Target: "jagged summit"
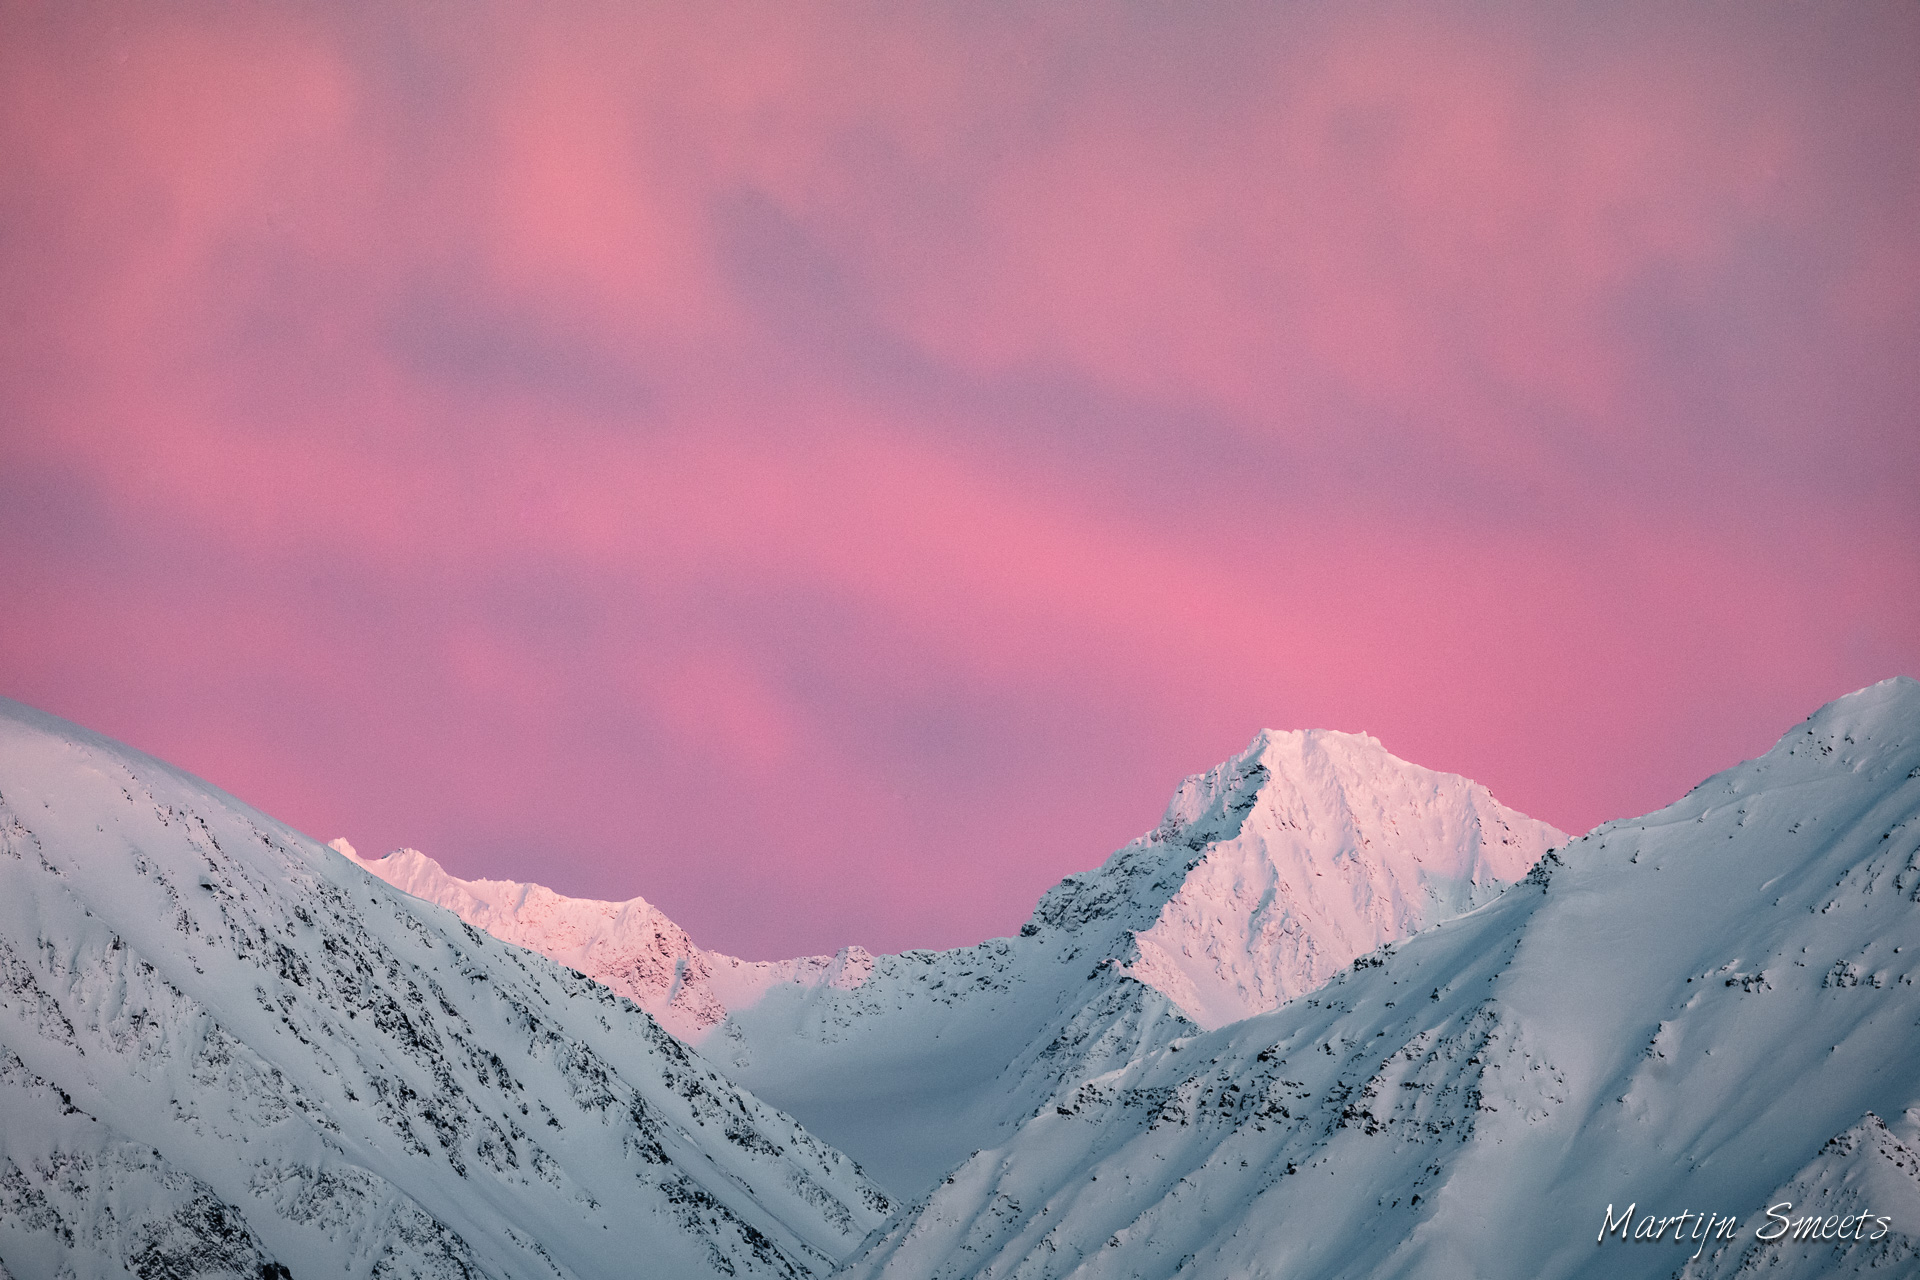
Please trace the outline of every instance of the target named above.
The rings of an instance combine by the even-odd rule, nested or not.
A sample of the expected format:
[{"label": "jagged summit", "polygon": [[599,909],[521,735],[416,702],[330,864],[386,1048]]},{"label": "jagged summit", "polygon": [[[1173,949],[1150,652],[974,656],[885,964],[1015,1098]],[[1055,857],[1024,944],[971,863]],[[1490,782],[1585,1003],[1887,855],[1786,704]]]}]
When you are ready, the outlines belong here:
[{"label": "jagged summit", "polygon": [[[1367,950],[1482,903],[1567,836],[1500,804],[1480,784],[1401,761],[1372,736],[1328,730],[1265,730],[1238,756],[1180,783],[1157,827],[1091,871],[1067,877],[1043,895],[1021,935],[1063,930],[1173,1001],[1190,1019],[1209,1028],[1271,1008],[1313,987]],[[640,896],[619,902],[569,898],[535,883],[459,879],[417,849],[364,860],[343,837],[331,846],[402,890],[449,908],[470,924],[580,969],[644,1006],[679,1036],[697,1043],[728,1017],[782,985],[851,990],[873,973],[873,956],[856,945],[832,955],[755,963],[699,947],[684,929]]]},{"label": "jagged summit", "polygon": [[[331,853],[184,774],[17,704],[0,702],[0,1274],[282,1274],[285,1262],[361,1275],[614,1275],[642,1261],[663,1275],[836,1273],[857,1280],[996,1274],[1095,1277],[1485,1275],[1905,1274],[1920,1257],[1920,1091],[1907,1064],[1920,1059],[1920,682],[1898,677],[1827,704],[1759,757],[1710,777],[1672,806],[1565,841],[1464,779],[1408,765],[1363,734],[1263,731],[1243,753],[1182,783],[1155,829],[1045,894],[1020,936],[942,952],[840,953],[758,966],[701,950],[651,904],[572,901],[533,884],[457,880],[416,850],[365,861],[342,839]],[[1599,1208],[1632,1201],[1660,1212],[1734,1211],[1747,1230],[1675,1251],[1621,1238],[1595,1248]],[[1874,1240],[1754,1240],[1763,1208],[1792,1200],[1795,1215],[1883,1215],[1893,1228]],[[486,935],[519,937],[660,1006],[697,1053],[598,983]],[[361,868],[456,908],[462,923],[362,874]],[[897,1215],[852,1161],[916,1203]]]},{"label": "jagged summit", "polygon": [[1273,1008],[1323,982],[1362,953],[1483,903],[1567,836],[1500,804],[1480,784],[1401,761],[1370,736],[1326,730],[1262,731],[1240,755],[1182,782],[1157,829],[1114,854],[1100,870],[1067,879],[1044,895],[1025,932],[1119,923],[1133,935],[1121,958],[1132,976],[1161,991],[1198,1023],[1211,1028]]},{"label": "jagged summit", "polygon": [[[1920,735],[1920,683],[1899,678],[1834,701],[1784,735],[1766,754],[1715,775],[1663,810],[1602,826],[1553,852],[1492,903],[1366,956],[1307,997],[1071,1082],[866,1243],[845,1271],[849,1280],[1021,1273],[1043,1258],[1047,1274],[1082,1280],[1244,1275],[1565,1277],[1910,1274],[1919,1255],[1920,1082]],[[1757,1238],[1767,1207],[1805,1224],[1873,1213],[1890,1225],[1877,1239]],[[1643,1220],[1682,1213],[1731,1215],[1740,1232],[1653,1243]],[[1603,1207],[1633,1204],[1636,1237],[1596,1243]]]},{"label": "jagged summit", "polygon": [[568,900],[536,885],[458,880],[412,850],[362,864],[372,872],[458,912],[467,922],[550,955],[611,985],[858,1160],[895,1191],[912,1195],[970,1150],[988,1145],[1067,1078],[1112,1067],[1155,1045],[1271,1009],[1319,984],[1363,954],[1479,904],[1565,838],[1557,830],[1501,806],[1478,784],[1406,763],[1363,734],[1263,731],[1245,752],[1180,784],[1161,824],[1092,871],[1069,877],[1044,895],[1020,936],[952,950],[875,957],[854,946],[833,955],[757,964],[703,949],[649,904]]}]

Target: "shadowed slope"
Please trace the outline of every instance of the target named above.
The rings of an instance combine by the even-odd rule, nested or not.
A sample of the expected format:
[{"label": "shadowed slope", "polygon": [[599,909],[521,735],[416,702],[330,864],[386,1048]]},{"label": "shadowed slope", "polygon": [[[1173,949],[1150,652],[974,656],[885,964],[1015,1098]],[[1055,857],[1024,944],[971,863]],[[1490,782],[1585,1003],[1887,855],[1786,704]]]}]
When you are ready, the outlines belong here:
[{"label": "shadowed slope", "polygon": [[756,964],[703,950],[643,899],[615,904],[566,899],[536,885],[459,881],[413,850],[365,863],[369,870],[459,912],[467,921],[561,958],[638,1000],[747,1084],[853,1155],[897,1193],[917,1193],[974,1149],[995,1144],[1067,1082],[1120,1065],[1172,1038],[1270,1009],[1320,984],[1360,954],[1481,903],[1565,836],[1500,805],[1478,784],[1402,762],[1364,734],[1263,731],[1243,754],[1182,783],[1159,826],[1094,869],[1048,890],[1019,936],[965,948],[874,957],[854,946],[835,956]]},{"label": "shadowed slope", "polygon": [[[1852,1274],[1913,1256],[1912,1177],[1879,1167],[1920,1143],[1920,788],[1920,684],[1900,678],[1834,702],[1764,756],[1719,774],[1660,812],[1603,826],[1556,852],[1488,906],[1357,960],[1345,976],[1279,1010],[1178,1042],[1060,1091],[1003,1144],[973,1157],[848,1264],[847,1280],[1009,1278],[1399,1277],[1669,1277],[1699,1251],[1694,1274],[1727,1275],[1750,1260],[1768,1275]],[[1785,1199],[1801,1214],[1891,1213],[1891,1237],[1859,1247],[1800,1241],[1758,1245],[1764,1207]],[[1596,1240],[1605,1208],[1632,1205],[1634,1233],[1648,1215],[1721,1214],[1742,1224],[1734,1239],[1690,1219],[1686,1241]]]},{"label": "shadowed slope", "polygon": [[729,1081],[626,1000],[545,958],[502,943],[374,879],[342,858],[188,776],[52,718],[0,701],[0,1200],[0,1254],[14,1277],[202,1274],[299,1275],[625,1278],[642,1257],[661,1275],[801,1276],[826,1272],[891,1206],[846,1157]]}]

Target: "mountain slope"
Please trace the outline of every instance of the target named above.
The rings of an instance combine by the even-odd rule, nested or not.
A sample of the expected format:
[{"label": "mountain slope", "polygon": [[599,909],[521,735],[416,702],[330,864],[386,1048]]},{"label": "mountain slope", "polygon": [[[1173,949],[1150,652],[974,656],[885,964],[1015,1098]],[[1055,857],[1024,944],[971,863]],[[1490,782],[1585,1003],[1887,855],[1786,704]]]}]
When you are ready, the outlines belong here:
[{"label": "mountain slope", "polygon": [[871,970],[872,957],[860,946],[844,948],[836,955],[754,963],[696,946],[685,930],[640,896],[618,903],[566,897],[535,883],[457,879],[420,851],[405,848],[378,859],[362,859],[347,839],[339,838],[328,846],[402,891],[451,910],[464,921],[503,940],[531,949],[587,974],[643,1007],[680,1039],[696,1045],[735,1008],[753,1004],[775,985],[820,986],[842,989],[860,985]]},{"label": "mountain slope", "polygon": [[896,1193],[916,1194],[973,1150],[996,1143],[1068,1081],[1117,1066],[1178,1036],[1273,1008],[1322,982],[1359,954],[1483,902],[1565,836],[1496,803],[1481,786],[1397,760],[1372,738],[1324,731],[1264,732],[1240,755],[1183,783],[1158,827],[1090,872],[1068,878],[1045,895],[1020,936],[952,950],[874,957],[855,947],[830,956],[757,965],[702,949],[642,899],[616,905],[564,899],[538,886],[456,879],[412,850],[365,863],[369,870],[457,912],[469,922],[574,964],[649,1008],[743,1082],[852,1155]]},{"label": "mountain slope", "polygon": [[0,1198],[0,1265],[9,1276],[296,1276],[627,1277],[640,1259],[659,1277],[820,1274],[886,1215],[888,1201],[845,1157],[722,1076],[631,1004],[578,974],[463,925],[192,778],[51,717],[0,701]]},{"label": "mountain slope", "polygon": [[[1268,1010],[1321,985],[1356,956],[1479,905],[1522,874],[1566,834],[1498,804],[1484,787],[1456,775],[1441,774],[1398,760],[1371,737],[1318,731],[1261,732],[1244,754],[1182,783],[1157,831],[1116,854],[1094,878],[1071,878],[1042,901],[1035,922],[1073,917],[1106,894],[1129,898],[1129,922],[1151,920],[1116,947],[1126,952],[1125,972],[1168,996],[1197,1024],[1211,1029]],[[1163,898],[1161,888],[1184,862],[1176,890]]]},{"label": "mountain slope", "polygon": [[[1068,1086],[999,1148],[978,1153],[848,1263],[847,1280],[944,1277],[1595,1276],[1729,1275],[1742,1268],[1807,1277],[1906,1265],[1920,1244],[1912,1161],[1920,1121],[1920,684],[1902,678],[1824,707],[1766,755],[1712,778],[1674,805],[1641,819],[1605,825],[1554,854],[1490,905],[1359,959],[1344,977],[1281,1009],[1163,1047],[1113,1071]],[[1796,1216],[1888,1215],[1879,1241],[1759,1241],[1766,1207],[1792,1200]],[[1644,1220],[1685,1214],[1686,1240],[1632,1240]],[[1596,1243],[1607,1213],[1637,1206],[1631,1229]],[[1739,1224],[1733,1238],[1711,1238],[1720,1217]]]}]

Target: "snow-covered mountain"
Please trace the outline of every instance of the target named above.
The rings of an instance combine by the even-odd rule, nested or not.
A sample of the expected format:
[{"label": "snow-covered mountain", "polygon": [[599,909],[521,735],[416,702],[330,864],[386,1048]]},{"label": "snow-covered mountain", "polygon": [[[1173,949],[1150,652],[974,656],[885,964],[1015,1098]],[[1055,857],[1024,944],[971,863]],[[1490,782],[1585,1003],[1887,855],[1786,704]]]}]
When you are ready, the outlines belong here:
[{"label": "snow-covered mountain", "polygon": [[703,949],[643,899],[616,904],[567,899],[534,885],[456,879],[412,850],[362,864],[397,886],[454,910],[470,923],[571,964],[638,1002],[748,1085],[854,1156],[897,1193],[916,1194],[974,1149],[995,1144],[1068,1081],[1119,1065],[1177,1037],[1269,1010],[1323,982],[1359,955],[1484,902],[1565,836],[1499,804],[1478,784],[1399,761],[1370,737],[1324,731],[1266,732],[1238,757],[1182,783],[1159,826],[1090,872],[1068,878],[1044,896],[1020,936],[953,950],[873,957],[855,946],[834,956],[755,964]]},{"label": "snow-covered mountain", "polygon": [[849,1159],[729,1080],[624,998],[548,959],[502,942],[367,875],[355,865],[194,779],[66,723],[0,700],[0,1278],[101,1277],[462,1277],[801,1276],[828,1272],[892,1207]]},{"label": "snow-covered mountain", "polygon": [[1488,901],[1567,835],[1501,805],[1480,785],[1399,761],[1371,737],[1326,731],[1263,732],[1243,754],[1181,785],[1156,831],[1120,851],[1095,876],[1071,878],[1047,894],[1033,920],[1038,924],[1105,914],[1104,901],[1124,896],[1129,938],[1118,943],[1125,972],[1169,997],[1193,1022],[1210,1029],[1272,1009],[1321,985],[1357,956]]},{"label": "snow-covered mountain", "polygon": [[1279,1009],[1166,1045],[1060,1091],[1003,1143],[975,1155],[868,1243],[842,1274],[849,1280],[979,1277],[1563,1277],[1920,1275],[1920,775],[1920,683],[1899,678],[1836,701],[1787,734],[1770,753],[1711,778],[1679,802],[1643,818],[1605,825],[1545,858],[1526,879],[1480,909],[1358,958],[1341,978]]},{"label": "snow-covered mountain", "polygon": [[348,840],[337,837],[328,846],[402,891],[454,911],[462,920],[505,941],[534,950],[586,974],[637,1003],[680,1039],[696,1045],[734,1009],[752,1005],[776,984],[844,989],[860,985],[870,973],[873,958],[859,946],[844,947],[838,954],[772,962],[750,962],[696,946],[685,930],[640,896],[618,903],[567,897],[534,883],[461,879],[448,874],[437,861],[414,849],[401,849],[379,859],[363,859]]},{"label": "snow-covered mountain", "polygon": [[[1763,756],[1710,779],[1672,807],[1574,840],[1502,808],[1474,784],[1398,762],[1371,739],[1319,732],[1259,735],[1246,753],[1183,784],[1156,830],[1046,894],[1018,936],[951,951],[751,963],[704,951],[649,904],[572,902],[534,886],[458,881],[415,852],[366,863],[322,848],[186,775],[52,718],[0,701],[0,1279],[217,1276],[774,1276],[905,1277],[1786,1276],[1920,1273],[1920,682],[1902,678],[1831,703]],[[852,1159],[919,1197],[900,1213]],[[588,973],[655,1007],[695,1049]]]}]

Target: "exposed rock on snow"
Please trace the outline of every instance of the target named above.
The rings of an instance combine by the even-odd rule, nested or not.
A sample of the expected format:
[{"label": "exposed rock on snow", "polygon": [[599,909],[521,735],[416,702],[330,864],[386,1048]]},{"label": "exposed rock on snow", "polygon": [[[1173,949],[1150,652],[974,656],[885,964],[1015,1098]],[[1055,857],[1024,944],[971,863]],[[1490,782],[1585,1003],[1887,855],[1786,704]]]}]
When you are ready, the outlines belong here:
[{"label": "exposed rock on snow", "polygon": [[48,1277],[300,1276],[629,1277],[643,1260],[651,1274],[797,1276],[824,1273],[892,1208],[848,1158],[725,1078],[631,1003],[553,961],[499,941],[368,876],[356,866],[196,780],[66,723],[0,700],[0,1260],[14,1280]]},{"label": "exposed rock on snow", "polygon": [[[1020,936],[947,952],[839,953],[760,966],[703,951],[648,904],[573,902],[533,886],[458,881],[416,852],[362,864],[343,840],[337,857],[191,778],[52,719],[0,702],[0,1277],[53,1276],[419,1276],[810,1275],[856,1280],[1449,1276],[1521,1277],[1905,1274],[1920,1258],[1920,684],[1902,678],[1829,704],[1763,756],[1713,777],[1669,808],[1573,840],[1500,807],[1475,785],[1398,762],[1369,738],[1263,733],[1245,754],[1184,784],[1156,830],[1046,894]],[[715,1062],[920,1198],[898,1213],[847,1157],[722,1075]],[[522,938],[658,1007],[700,1052],[582,973],[486,935]],[[1632,1239],[1647,1215],[1694,1225],[1685,1241]],[[467,925],[361,873],[358,866],[460,911]],[[1631,1204],[1633,1225],[1594,1241]]]},{"label": "exposed rock on snow", "polygon": [[[1673,1276],[1699,1251],[1689,1275],[1904,1274],[1914,1263],[1920,1098],[1920,684],[1901,678],[1837,701],[1785,736],[1769,754],[1724,772],[1656,814],[1603,826],[1543,859],[1524,881],[1479,909],[1364,957],[1328,985],[1279,1009],[1153,1050],[1114,1070],[1068,1083],[1003,1142],[974,1156],[862,1248],[846,1278],[1062,1277]],[[1734,1241],[1597,1239],[1606,1210],[1720,1215],[1740,1222]],[[1889,1215],[1893,1230],[1880,1241],[1756,1240],[1767,1207],[1791,1200],[1794,1216]]]},{"label": "exposed rock on snow", "polygon": [[[1319,986],[1361,955],[1489,900],[1567,836],[1497,803],[1484,788],[1458,776],[1435,773],[1392,757],[1374,738],[1326,731],[1264,732],[1243,755],[1183,783],[1156,832],[1116,855],[1092,884],[1076,879],[1048,893],[1035,915],[1035,922],[1087,914],[1089,898],[1117,892],[1132,899],[1134,919],[1155,911],[1152,923],[1134,933],[1128,973],[1166,995],[1193,1021],[1210,1029],[1271,1009]],[[1162,895],[1173,868],[1185,866],[1174,893]],[[1118,886],[1152,877],[1144,888]]]},{"label": "exposed rock on snow", "polygon": [[[1753,1229],[1684,1270],[1684,1280],[1760,1275],[1788,1280],[1814,1280],[1837,1275],[1871,1273],[1891,1276],[1920,1273],[1920,1143],[1903,1142],[1880,1117],[1869,1111],[1860,1121],[1828,1142],[1790,1181],[1768,1194]],[[1920,1134],[1920,1114],[1905,1117],[1908,1135]]]},{"label": "exposed rock on snow", "polygon": [[472,924],[562,960],[633,998],[748,1084],[854,1156],[896,1193],[917,1193],[971,1151],[996,1143],[1069,1081],[1111,1068],[1181,1036],[1271,1009],[1325,981],[1361,955],[1487,900],[1565,835],[1496,803],[1482,786],[1395,759],[1374,738],[1327,731],[1267,732],[1235,759],[1182,783],[1159,826],[1092,871],[1068,878],[1045,895],[1020,936],[953,950],[873,957],[856,946],[834,956],[755,964],[702,949],[643,899],[614,904],[564,898],[536,885],[459,880],[414,850],[362,864],[395,885],[452,909]]}]

